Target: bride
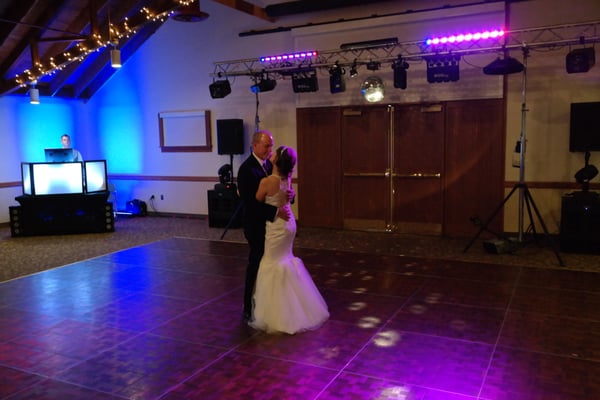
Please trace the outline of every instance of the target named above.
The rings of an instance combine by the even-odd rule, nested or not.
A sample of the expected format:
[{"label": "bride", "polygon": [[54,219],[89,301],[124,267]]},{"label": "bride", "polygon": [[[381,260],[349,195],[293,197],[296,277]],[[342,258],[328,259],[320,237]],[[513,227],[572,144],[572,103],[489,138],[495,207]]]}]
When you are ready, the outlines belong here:
[{"label": "bride", "polygon": [[[253,299],[254,303],[253,318],[249,325],[256,329],[272,333],[281,332],[291,334],[316,329],[324,323],[329,317],[328,307],[315,285],[300,258],[294,256],[292,252],[293,243],[296,232],[296,222],[293,216],[287,221],[277,217],[274,222],[266,221],[265,251],[260,263]],[[258,200],[277,207],[291,208],[286,195],[287,189],[291,186],[292,174],[297,159],[296,152],[291,147],[281,146],[273,153],[270,160],[274,167],[271,175],[261,180],[256,196]]]}]

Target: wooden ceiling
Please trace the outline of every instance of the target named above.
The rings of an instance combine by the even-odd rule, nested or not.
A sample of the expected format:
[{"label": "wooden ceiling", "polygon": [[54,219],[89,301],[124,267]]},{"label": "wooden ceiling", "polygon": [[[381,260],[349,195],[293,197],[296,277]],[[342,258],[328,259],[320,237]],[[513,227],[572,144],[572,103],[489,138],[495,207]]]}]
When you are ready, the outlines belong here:
[{"label": "wooden ceiling", "polygon": [[[176,11],[176,18],[182,21],[194,21],[203,19],[199,0],[195,0],[190,6],[183,7],[180,0],[1,0],[0,5],[0,95],[26,93],[34,81],[41,95],[84,100],[90,99],[117,70],[110,66],[110,42],[118,44],[123,62],[132,55],[164,22],[165,18],[155,19],[140,10],[147,9],[154,15]],[[264,20],[273,21],[281,16],[383,1],[379,0],[304,0],[270,4],[263,8],[244,0],[211,0]],[[109,36],[109,25],[118,30]],[[128,35],[122,35],[126,30],[135,27]],[[262,4],[273,2],[261,1]]]},{"label": "wooden ceiling", "polygon": [[[118,46],[124,59],[131,54],[154,32],[160,27],[163,21],[153,21],[139,12],[144,7],[156,12],[165,11],[177,4],[171,0],[121,0],[117,1],[93,0],[88,1],[74,0],[4,0],[0,8],[0,95],[11,93],[25,93],[28,89],[28,85],[21,87],[20,82],[28,84],[37,77],[37,86],[41,95],[80,99],[89,99],[116,70],[110,66],[110,47],[102,44],[109,42],[109,24],[117,26],[128,17],[141,26],[134,35],[118,39]],[[88,54],[85,52],[100,48]],[[86,55],[79,59],[77,55]],[[32,71],[30,75],[25,71]]]}]

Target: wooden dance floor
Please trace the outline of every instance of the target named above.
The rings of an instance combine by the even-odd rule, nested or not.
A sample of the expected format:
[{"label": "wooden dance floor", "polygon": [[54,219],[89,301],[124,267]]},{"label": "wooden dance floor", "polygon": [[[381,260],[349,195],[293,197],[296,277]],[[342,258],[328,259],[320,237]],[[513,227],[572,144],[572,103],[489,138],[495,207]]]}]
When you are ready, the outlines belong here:
[{"label": "wooden dance floor", "polygon": [[253,330],[242,323],[242,294],[247,251],[246,244],[195,239],[171,238],[0,283],[0,399],[166,399],[291,399],[500,400],[600,399],[600,274],[589,272],[323,250],[295,249],[295,254],[302,258],[329,306],[331,318],[320,330],[294,335],[266,335]]}]

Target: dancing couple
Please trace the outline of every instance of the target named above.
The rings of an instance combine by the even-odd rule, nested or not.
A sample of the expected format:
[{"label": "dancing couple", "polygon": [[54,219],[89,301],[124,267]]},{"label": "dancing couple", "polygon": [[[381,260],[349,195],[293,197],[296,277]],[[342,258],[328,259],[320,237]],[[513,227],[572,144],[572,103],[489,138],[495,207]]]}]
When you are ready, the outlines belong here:
[{"label": "dancing couple", "polygon": [[243,203],[243,224],[244,234],[249,246],[249,254],[245,285],[243,318],[253,328],[270,333],[284,333],[293,334],[318,328],[330,317],[327,306],[300,258],[293,256],[293,245],[296,232],[296,222],[290,204],[295,195],[292,185],[292,175],[297,159],[296,150],[282,145],[273,152],[274,141],[271,132],[263,130],[255,132],[252,138],[252,153],[240,166],[237,180],[239,193]]}]

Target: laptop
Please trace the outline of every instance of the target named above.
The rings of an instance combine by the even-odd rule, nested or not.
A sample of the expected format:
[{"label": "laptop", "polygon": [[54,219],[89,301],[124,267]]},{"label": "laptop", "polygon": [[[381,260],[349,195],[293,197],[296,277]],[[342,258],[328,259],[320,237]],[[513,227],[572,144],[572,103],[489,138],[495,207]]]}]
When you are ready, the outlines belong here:
[{"label": "laptop", "polygon": [[73,148],[48,148],[44,150],[45,154],[45,158],[46,162],[73,162]]}]

